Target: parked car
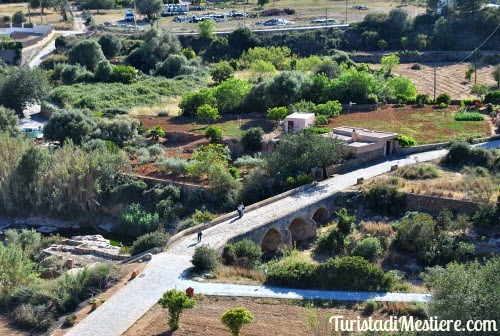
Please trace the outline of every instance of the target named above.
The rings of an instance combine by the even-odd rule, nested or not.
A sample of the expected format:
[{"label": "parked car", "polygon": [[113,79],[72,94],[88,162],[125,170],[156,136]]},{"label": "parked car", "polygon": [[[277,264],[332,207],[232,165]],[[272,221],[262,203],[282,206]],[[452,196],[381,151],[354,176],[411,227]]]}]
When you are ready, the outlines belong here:
[{"label": "parked car", "polygon": [[315,19],[311,20],[311,23],[323,23],[321,24],[330,23],[337,23],[337,20],[332,18],[326,18],[322,19]]},{"label": "parked car", "polygon": [[352,7],[354,9],[362,10],[366,10],[369,9],[365,6],[361,5],[357,5]]},{"label": "parked car", "polygon": [[275,18],[265,21],[260,21],[255,24],[257,25],[271,26],[288,25],[292,25],[293,23],[293,22],[280,18]]},{"label": "parked car", "polygon": [[132,10],[127,10],[125,13],[125,21],[134,21],[134,14]]}]

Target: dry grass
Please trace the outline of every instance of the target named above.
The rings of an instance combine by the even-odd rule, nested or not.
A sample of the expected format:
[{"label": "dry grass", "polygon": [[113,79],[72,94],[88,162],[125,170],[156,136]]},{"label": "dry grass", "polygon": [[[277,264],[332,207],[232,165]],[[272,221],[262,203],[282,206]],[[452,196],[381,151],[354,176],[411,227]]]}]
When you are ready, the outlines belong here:
[{"label": "dry grass", "polygon": [[394,229],[393,231],[392,225],[386,223],[369,221],[368,222],[362,221],[360,224],[361,231],[366,235],[369,235],[375,237],[389,237],[393,235],[394,233]]},{"label": "dry grass", "polygon": [[217,277],[217,279],[206,280],[212,282],[216,282],[231,283],[249,285],[261,285],[265,281],[266,275],[262,272],[251,269],[241,268],[230,266],[218,265],[216,270],[214,273]]},{"label": "dry grass", "polygon": [[175,116],[179,115],[180,110],[178,105],[182,97],[169,97],[159,104],[155,106],[144,106],[132,108],[130,112],[130,116],[138,116],[142,115],[153,116],[157,116],[159,112],[168,112],[168,116]]},{"label": "dry grass", "polygon": [[[8,16],[12,17],[13,14],[18,11],[22,11],[26,16],[26,23],[29,23],[28,12],[28,8],[27,3],[11,3],[7,4],[0,4],[0,16]],[[51,9],[44,9],[43,22],[45,24],[53,24],[58,23],[62,21],[62,17],[58,12]],[[41,24],[40,10],[36,9],[31,9],[31,22],[35,24]]]}]

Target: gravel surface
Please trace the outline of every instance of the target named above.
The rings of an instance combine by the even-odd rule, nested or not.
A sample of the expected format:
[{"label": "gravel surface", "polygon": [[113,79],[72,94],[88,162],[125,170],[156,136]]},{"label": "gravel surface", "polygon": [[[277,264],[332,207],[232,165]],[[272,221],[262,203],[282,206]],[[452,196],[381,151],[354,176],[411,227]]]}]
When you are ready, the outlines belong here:
[{"label": "gravel surface", "polygon": [[[189,280],[184,276],[192,265],[190,261],[196,246],[196,233],[178,241],[165,252],[154,256],[140,276],[129,283],[100,307],[68,332],[68,336],[80,336],[93,335],[97,336],[120,335],[153,306],[165,291],[174,288],[182,290],[191,286],[198,293],[212,295],[288,298],[351,300],[365,300],[370,298],[380,301],[394,301],[407,302],[416,301],[425,302],[430,299],[430,294],[402,293],[378,293],[356,292],[302,290],[263,286],[255,286],[215,283],[200,283]],[[241,219],[235,218],[205,230],[201,243],[219,247],[233,237],[286,215],[295,209],[305,206],[311,202],[325,198],[339,191],[356,184],[358,178],[362,177],[366,179],[388,172],[391,166],[396,164],[401,166],[438,159],[446,154],[446,149],[412,155],[404,158],[399,158],[376,164],[320,182],[317,186],[306,191],[281,200],[248,213]],[[482,146],[500,148],[500,140]]]}]

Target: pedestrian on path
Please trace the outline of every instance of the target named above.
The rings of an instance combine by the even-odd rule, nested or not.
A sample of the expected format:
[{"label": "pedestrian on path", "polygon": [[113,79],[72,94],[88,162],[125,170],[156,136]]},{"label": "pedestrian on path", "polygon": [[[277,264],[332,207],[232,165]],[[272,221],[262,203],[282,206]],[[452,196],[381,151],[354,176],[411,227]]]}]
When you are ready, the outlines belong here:
[{"label": "pedestrian on path", "polygon": [[197,237],[197,241],[198,243],[201,242],[202,236],[203,234],[201,228],[199,228],[198,231]]},{"label": "pedestrian on path", "polygon": [[240,204],[237,209],[238,209],[239,218],[242,218],[244,214],[244,208],[245,208],[241,202]]}]

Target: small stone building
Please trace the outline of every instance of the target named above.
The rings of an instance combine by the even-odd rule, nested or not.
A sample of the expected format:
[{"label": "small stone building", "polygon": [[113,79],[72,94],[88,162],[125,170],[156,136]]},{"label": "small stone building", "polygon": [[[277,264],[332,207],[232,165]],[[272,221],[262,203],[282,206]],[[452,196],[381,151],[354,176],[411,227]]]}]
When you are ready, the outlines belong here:
[{"label": "small stone building", "polygon": [[379,153],[380,156],[396,155],[399,147],[398,138],[399,134],[395,133],[382,132],[344,126],[341,127],[333,128],[332,133],[326,134],[329,136],[334,137],[346,143],[349,150],[355,157],[359,157],[373,153]]},{"label": "small stone building", "polygon": [[314,113],[293,113],[285,118],[283,122],[284,122],[284,129],[285,133],[292,132],[299,132],[306,128],[310,126],[314,126],[315,122],[315,117]]}]

